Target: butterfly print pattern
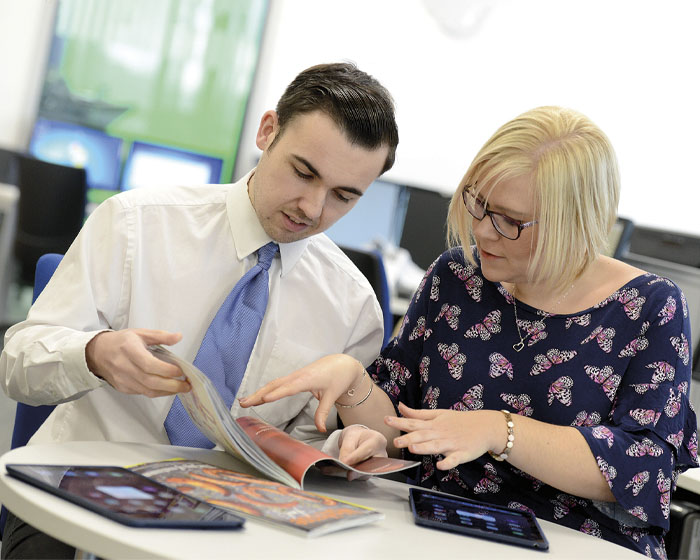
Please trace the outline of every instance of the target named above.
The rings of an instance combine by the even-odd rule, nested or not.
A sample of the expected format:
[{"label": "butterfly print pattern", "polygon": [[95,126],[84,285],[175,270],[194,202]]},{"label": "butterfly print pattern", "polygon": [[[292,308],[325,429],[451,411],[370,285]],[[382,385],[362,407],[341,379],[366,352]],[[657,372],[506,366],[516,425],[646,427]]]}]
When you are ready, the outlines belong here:
[{"label": "butterfly print pattern", "polygon": [[561,364],[571,360],[577,355],[576,351],[561,350],[553,348],[547,351],[546,355],[542,354],[535,355],[535,363],[530,371],[530,375],[535,376],[546,371],[552,367],[552,366]]},{"label": "butterfly print pattern", "polygon": [[441,309],[434,322],[438,322],[441,318],[445,317],[447,323],[452,330],[457,330],[459,327],[459,317],[461,310],[459,306],[455,305],[450,305],[446,303],[442,305]]},{"label": "butterfly print pattern", "polygon": [[489,360],[490,364],[489,371],[489,376],[495,379],[505,374],[508,379],[512,381],[513,379],[513,364],[501,354],[497,352],[495,352],[489,355]]},{"label": "butterfly print pattern", "polygon": [[508,502],[507,507],[512,510],[524,512],[529,513],[533,515],[536,515],[533,509],[528,507],[521,503],[516,501]]},{"label": "butterfly print pattern", "polygon": [[678,431],[680,432],[670,434],[667,436],[666,441],[672,444],[676,450],[678,450],[683,440],[683,430]]},{"label": "butterfly print pattern", "polygon": [[424,384],[428,382],[429,376],[430,356],[423,356],[419,365],[419,373],[422,383]]},{"label": "butterfly print pattern", "polygon": [[594,366],[585,365],[584,369],[588,376],[594,381],[599,384],[608,398],[612,402],[616,394],[619,385],[621,381],[621,376],[614,373],[611,366],[605,366],[601,369]]},{"label": "butterfly print pattern", "polygon": [[613,484],[612,481],[617,477],[617,470],[613,466],[608,464],[602,457],[598,456],[596,458],[600,470],[604,476],[611,489]]},{"label": "butterfly print pattern", "polygon": [[692,434],[692,435],[689,441],[688,446],[689,452],[691,457],[696,464],[698,463],[698,444],[697,431]]},{"label": "butterfly print pattern", "polygon": [[643,296],[639,296],[639,290],[635,288],[625,288],[620,291],[617,300],[621,303],[626,314],[630,320],[635,320],[639,319],[644,304],[647,299]]},{"label": "butterfly print pattern", "polygon": [[650,439],[645,437],[641,441],[632,443],[625,452],[628,456],[635,457],[641,457],[648,455],[655,457],[660,457],[663,453],[663,448],[655,443]]},{"label": "butterfly print pattern", "polygon": [[655,426],[659,419],[662,412],[657,412],[653,410],[637,408],[638,409],[632,409],[629,413],[631,417],[637,421],[640,425],[645,426],[652,424]]},{"label": "butterfly print pattern", "polygon": [[667,299],[666,303],[660,312],[658,316],[661,318],[659,322],[660,326],[664,325],[671,321],[674,318],[677,306],[677,303],[674,297],[670,296]]},{"label": "butterfly print pattern", "polygon": [[583,327],[589,326],[591,321],[591,313],[587,313],[582,315],[568,318],[565,321],[565,327],[567,330],[574,324]]},{"label": "butterfly print pattern", "polygon": [[584,426],[589,427],[598,425],[601,421],[601,415],[595,411],[589,414],[585,410],[578,413],[575,419],[571,424],[573,426]]},{"label": "butterfly print pattern", "polygon": [[405,385],[407,381],[411,378],[411,374],[407,367],[404,366],[397,361],[392,359],[385,359],[384,364],[390,373],[391,380],[396,382],[400,385]]},{"label": "butterfly print pattern", "polygon": [[669,388],[669,398],[666,403],[664,407],[664,412],[667,417],[672,418],[676,416],[680,412],[681,408],[681,397],[682,393],[680,391],[676,394],[673,388]]},{"label": "butterfly print pattern", "polygon": [[581,345],[585,344],[595,339],[602,350],[607,353],[611,353],[613,340],[615,333],[615,329],[611,327],[605,328],[598,326],[590,335],[581,342]]},{"label": "butterfly print pattern", "polygon": [[668,519],[670,512],[670,498],[672,481],[670,477],[665,477],[662,470],[659,469],[657,477],[657,486],[660,493],[660,504],[662,513],[664,518]]},{"label": "butterfly print pattern", "polygon": [[598,523],[591,519],[586,519],[582,525],[581,524],[580,531],[583,533],[602,539],[602,533],[599,527]]},{"label": "butterfly print pattern", "polygon": [[465,338],[481,338],[481,340],[486,341],[491,338],[492,334],[496,334],[501,331],[501,327],[500,323],[501,319],[501,310],[495,310],[487,314],[481,323],[478,323],[468,329],[464,334]]},{"label": "butterfly print pattern", "polygon": [[645,470],[635,474],[625,487],[625,489],[632,489],[632,493],[635,497],[640,493],[644,486],[650,479],[650,472]]},{"label": "butterfly print pattern", "polygon": [[519,319],[516,324],[527,333],[528,339],[528,346],[532,346],[538,342],[547,338],[548,334],[545,329],[546,326],[543,320],[532,321]]},{"label": "butterfly print pattern", "polygon": [[665,381],[673,381],[675,376],[675,368],[667,362],[663,361],[658,361],[646,365],[646,368],[650,369],[654,369],[654,373],[651,378],[651,383],[657,385]]},{"label": "butterfly print pattern", "polygon": [[640,352],[647,349],[649,345],[648,339],[644,336],[650,325],[649,321],[645,321],[642,326],[642,328],[638,336],[629,343],[619,352],[618,356],[619,358],[628,357],[634,357]]},{"label": "butterfly print pattern", "polygon": [[641,520],[647,523],[648,519],[648,515],[642,506],[635,506],[627,510],[627,512]]},{"label": "butterfly print pattern", "polygon": [[464,354],[459,352],[459,346],[455,343],[448,345],[442,343],[437,344],[438,351],[443,359],[447,361],[448,365],[448,370],[451,376],[455,379],[461,379],[463,371],[463,366],[466,362],[467,358]]},{"label": "butterfly print pattern", "polygon": [[680,333],[680,337],[671,337],[670,340],[673,347],[676,351],[683,362],[684,365],[688,365],[689,361],[689,346],[688,341],[684,333]]},{"label": "butterfly print pattern", "polygon": [[649,391],[658,389],[659,384],[649,383],[645,383],[643,384],[631,384],[631,385],[637,393],[642,395]]},{"label": "butterfly print pattern", "polygon": [[428,405],[427,408],[432,409],[437,409],[438,400],[440,393],[440,388],[431,386],[427,389],[425,397],[424,396],[423,402]]},{"label": "butterfly print pattern", "polygon": [[547,396],[548,403],[551,407],[555,399],[567,407],[571,405],[572,399],[571,388],[573,387],[574,383],[573,379],[568,376],[562,376],[550,385]]},{"label": "butterfly print pattern", "polygon": [[614,441],[614,435],[612,431],[608,428],[604,426],[595,426],[591,431],[592,435],[597,439],[606,440],[609,448],[612,448]]},{"label": "butterfly print pattern", "polygon": [[530,407],[531,397],[526,394],[517,395],[508,393],[503,393],[500,395],[502,400],[516,410],[517,414],[529,417],[533,415],[534,409]]},{"label": "butterfly print pattern", "polygon": [[454,404],[451,408],[452,409],[460,411],[473,410],[478,410],[483,408],[483,399],[482,401],[484,387],[480,384],[477,384],[469,389],[462,397],[460,401]]},{"label": "butterfly print pattern", "polygon": [[484,476],[476,485],[473,490],[475,494],[496,493],[500,492],[500,485],[503,481],[501,477],[499,477],[496,470],[491,463],[487,462],[484,466]]},{"label": "butterfly print pattern", "polygon": [[483,283],[483,279],[478,275],[476,273],[476,268],[470,264],[465,265],[452,261],[447,264],[456,277],[463,282],[467,292],[473,300],[477,302],[481,301],[481,296]]},{"label": "butterfly print pattern", "polygon": [[412,341],[424,336],[426,331],[426,320],[424,316],[420,316],[416,321],[416,325],[415,326],[409,335],[409,341]]},{"label": "butterfly print pattern", "polygon": [[687,300],[685,294],[681,292],[681,300],[683,316],[684,318],[688,318],[688,313],[689,313],[688,309]]},{"label": "butterfly print pattern", "polygon": [[429,298],[432,301],[439,301],[439,292],[440,278],[437,276],[433,276],[431,288]]},{"label": "butterfly print pattern", "polygon": [[389,363],[371,366],[395,401],[419,403],[425,411],[446,408],[459,411],[508,409],[516,414],[565,426],[575,426],[586,438],[601,472],[631,515],[651,526],[653,530],[613,521],[594,507],[590,500],[559,497],[560,492],[507,463],[493,462],[486,454],[446,472],[435,467],[442,455],[421,456],[421,470],[417,477],[423,487],[477,498],[491,495],[514,508],[529,507],[538,515],[594,533],[598,530],[604,538],[643,552],[647,543],[652,554],[659,545],[659,526],[665,525],[663,500],[677,473],[697,459],[697,433],[692,426],[689,399],[681,395],[689,390],[689,368],[681,362],[690,351],[681,291],[652,275],[634,279],[603,303],[577,315],[549,315],[517,301],[518,323],[525,347],[518,353],[512,347],[518,340],[510,293],[499,284],[485,280],[478,266],[467,266],[454,252],[445,254],[425,281],[422,296],[408,309],[404,332],[397,346],[383,351],[384,359],[393,359],[405,366],[412,376]]}]

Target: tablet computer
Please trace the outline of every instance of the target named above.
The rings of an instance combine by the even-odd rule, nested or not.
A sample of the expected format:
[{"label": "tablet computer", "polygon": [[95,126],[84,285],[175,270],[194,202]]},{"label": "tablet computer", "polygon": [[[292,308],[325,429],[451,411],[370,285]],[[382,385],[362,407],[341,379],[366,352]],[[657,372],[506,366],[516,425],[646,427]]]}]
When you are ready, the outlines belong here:
[{"label": "tablet computer", "polygon": [[476,501],[447,494],[416,488],[410,488],[409,495],[411,506],[416,524],[439,529],[545,551],[550,547],[537,521],[536,517],[529,512],[509,509],[505,507]]},{"label": "tablet computer", "polygon": [[7,464],[6,468],[9,475],[118,522],[129,526],[154,528],[207,529],[233,529],[241,527],[245,522],[242,518],[228,511],[187,495],[125,468],[113,466],[82,466]]}]

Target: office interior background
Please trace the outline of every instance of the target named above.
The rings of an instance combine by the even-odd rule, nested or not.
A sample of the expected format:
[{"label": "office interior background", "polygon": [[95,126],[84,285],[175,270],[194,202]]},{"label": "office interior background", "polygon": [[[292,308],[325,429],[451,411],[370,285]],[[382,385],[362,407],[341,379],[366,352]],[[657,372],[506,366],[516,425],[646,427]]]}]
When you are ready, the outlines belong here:
[{"label": "office interior background", "polygon": [[[696,346],[700,329],[700,222],[697,203],[698,177],[694,164],[700,143],[700,82],[698,74],[700,3],[692,0],[360,0],[354,2],[317,0],[148,0],[0,0],[0,147],[25,152],[48,120],[42,98],[55,61],[50,59],[57,26],[94,30],[92,39],[103,46],[103,56],[115,63],[104,75],[116,69],[149,79],[161,72],[157,85],[174,81],[181,96],[149,97],[143,104],[161,111],[157,125],[135,124],[123,116],[101,127],[119,138],[119,164],[109,185],[92,185],[92,204],[122,188],[146,186],[126,179],[137,169],[137,149],[144,149],[140,161],[187,152],[183,165],[195,162],[193,177],[210,176],[223,183],[237,179],[256,163],[259,153],[253,140],[262,112],[273,107],[286,85],[302,69],[320,62],[350,60],[380,80],[394,95],[401,138],[395,166],[372,192],[372,203],[349,214],[332,233],[343,244],[372,242],[368,232],[381,232],[390,244],[406,245],[419,269],[438,251],[427,240],[443,236],[442,210],[476,151],[499,125],[529,108],[549,104],[569,106],[589,115],[609,136],[619,157],[623,188],[618,214],[636,225],[629,249],[641,267],[670,276],[679,283],[688,296]],[[166,131],[162,111],[185,114],[193,104],[204,104],[208,118]],[[95,60],[75,59],[68,71],[75,85],[95,69]],[[78,92],[86,102],[97,104],[115,93],[93,85]],[[12,426],[13,406],[0,392],[1,426]],[[201,97],[225,74],[230,95]],[[176,53],[183,58],[170,62],[169,77],[157,61]],[[57,14],[65,6],[71,6],[73,19],[60,22]],[[231,19],[237,10],[247,18],[243,27]],[[0,453],[9,447],[9,434],[1,433]],[[189,42],[176,48],[176,38],[185,32]],[[155,181],[167,181],[166,174],[145,173]],[[694,381],[693,398],[697,408],[699,381]],[[410,237],[417,226],[422,230],[418,241]],[[415,214],[416,201],[426,214]]]}]

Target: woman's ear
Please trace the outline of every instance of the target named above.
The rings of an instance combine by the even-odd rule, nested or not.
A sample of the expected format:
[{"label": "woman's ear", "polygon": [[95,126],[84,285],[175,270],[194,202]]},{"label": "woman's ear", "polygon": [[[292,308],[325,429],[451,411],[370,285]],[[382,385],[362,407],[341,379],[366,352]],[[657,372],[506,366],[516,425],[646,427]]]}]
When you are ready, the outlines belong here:
[{"label": "woman's ear", "polygon": [[271,145],[279,130],[279,125],[277,113],[273,110],[269,110],[263,114],[256,137],[256,145],[260,150],[264,151]]}]

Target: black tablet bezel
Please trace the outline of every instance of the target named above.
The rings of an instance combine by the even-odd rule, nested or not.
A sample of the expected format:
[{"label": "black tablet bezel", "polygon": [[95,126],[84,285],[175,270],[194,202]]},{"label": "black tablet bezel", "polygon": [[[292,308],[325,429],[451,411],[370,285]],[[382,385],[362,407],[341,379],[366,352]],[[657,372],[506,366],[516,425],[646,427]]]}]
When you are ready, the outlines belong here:
[{"label": "black tablet bezel", "polygon": [[[193,497],[123,467],[99,465],[90,466],[72,465],[6,464],[6,474],[112,520],[131,527],[145,528],[202,529],[228,530],[241,528],[245,521],[242,517]],[[182,504],[190,509],[201,508],[203,517],[198,519],[172,519],[157,517],[141,517],[111,510],[80,495],[52,485],[41,479],[39,469],[48,469],[65,470],[69,469],[105,472],[117,472],[129,476],[120,482],[133,483],[135,489],[139,488],[138,482],[167,491],[182,500]],[[36,475],[31,469],[37,469]]]},{"label": "black tablet bezel", "polygon": [[[415,524],[431,528],[448,531],[514,545],[545,551],[549,550],[549,544],[535,516],[529,512],[510,509],[502,506],[480,502],[449,494],[441,493],[419,488],[409,488],[409,498]],[[458,506],[466,510],[473,511],[486,508],[493,513],[519,518],[527,524],[530,533],[535,538],[519,536],[502,532],[488,531],[451,522],[428,519],[420,515],[420,505],[422,501],[441,504],[445,507],[454,508]]]}]

